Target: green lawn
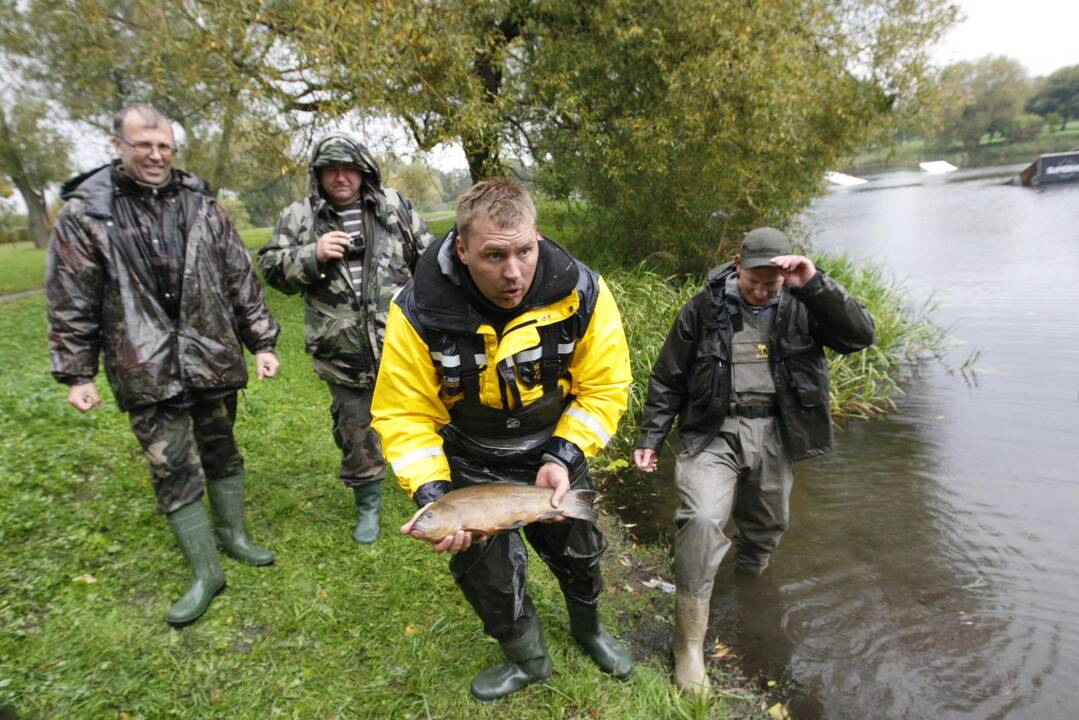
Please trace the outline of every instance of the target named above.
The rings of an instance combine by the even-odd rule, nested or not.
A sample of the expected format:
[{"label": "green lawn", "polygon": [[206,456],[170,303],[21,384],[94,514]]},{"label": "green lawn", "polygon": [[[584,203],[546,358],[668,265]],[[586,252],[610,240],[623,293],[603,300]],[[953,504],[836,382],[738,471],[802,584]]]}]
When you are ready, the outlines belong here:
[{"label": "green lawn", "polygon": [[[9,709],[24,718],[590,718],[746,717],[760,714],[760,700],[694,708],[671,689],[662,638],[669,632],[670,596],[642,587],[640,579],[669,574],[661,551],[629,548],[612,518],[604,518],[613,545],[606,562],[605,621],[623,638],[651,636],[653,647],[637,644],[638,672],[626,685],[600,675],[569,638],[557,583],[534,556],[530,583],[556,667],[551,681],[491,706],[479,705],[468,698],[467,683],[476,672],[501,658],[450,579],[445,558],[395,531],[414,510],[400,489],[388,485],[381,539],[372,547],[352,543],[353,500],[336,479],[338,452],[330,439],[329,398],[302,351],[302,306],[299,299],[269,292],[270,307],[283,323],[280,378],[254,383],[241,397],[236,431],[248,463],[250,534],[278,552],[275,566],[258,569],[223,560],[229,585],[201,621],[179,632],[162,622],[169,605],[185,587],[188,574],[164,520],[156,512],[145,465],[125,418],[105,391],[105,406],[83,416],[66,405],[64,388],[51,380],[45,342],[45,299],[40,295],[0,304],[0,438],[0,717]],[[719,687],[730,688],[733,680],[719,676]]]},{"label": "green lawn", "polygon": [[44,283],[45,263],[45,249],[36,249],[30,241],[0,245],[0,296],[42,288]]}]

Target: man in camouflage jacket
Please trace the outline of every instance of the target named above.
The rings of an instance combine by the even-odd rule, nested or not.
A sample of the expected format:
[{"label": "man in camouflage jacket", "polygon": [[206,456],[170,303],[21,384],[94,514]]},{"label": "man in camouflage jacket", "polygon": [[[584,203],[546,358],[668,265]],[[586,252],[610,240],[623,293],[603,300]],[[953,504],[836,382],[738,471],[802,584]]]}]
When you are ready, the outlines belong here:
[{"label": "man in camouflage jacket", "polygon": [[303,293],[306,310],[306,351],[312,355],[315,372],[327,382],[332,398],[333,436],[343,455],[340,467],[340,480],[354,491],[358,518],[352,538],[359,543],[373,543],[378,536],[382,481],[386,470],[377,435],[371,430],[371,400],[391,299],[411,278],[417,259],[433,239],[424,221],[401,193],[382,186],[379,169],[365,146],[343,133],[330,133],[316,144],[310,157],[310,195],[284,209],[269,243],[259,251],[259,266],[267,283],[285,293]]},{"label": "man in camouflage jacket", "polygon": [[[113,144],[121,159],[67,181],[61,195],[67,202],[57,218],[50,240],[46,279],[52,371],[57,380],[69,385],[68,402],[84,413],[101,403],[94,381],[100,352],[117,405],[129,413],[132,428],[148,459],[160,511],[164,513],[192,570],[193,584],[169,612],[168,621],[179,626],[197,619],[225,584],[216,546],[242,562],[261,566],[273,561],[272,553],[249,542],[244,531],[244,463],[233,435],[237,391],[248,383],[243,347],[255,354],[258,378],[274,376],[278,365],[274,351],[280,327],[266,307],[248,254],[225,211],[215,202],[202,178],[171,167],[175,147],[170,122],[150,105],[135,105],[122,109],[115,118]],[[205,488],[215,514],[213,531],[201,499]]]}]

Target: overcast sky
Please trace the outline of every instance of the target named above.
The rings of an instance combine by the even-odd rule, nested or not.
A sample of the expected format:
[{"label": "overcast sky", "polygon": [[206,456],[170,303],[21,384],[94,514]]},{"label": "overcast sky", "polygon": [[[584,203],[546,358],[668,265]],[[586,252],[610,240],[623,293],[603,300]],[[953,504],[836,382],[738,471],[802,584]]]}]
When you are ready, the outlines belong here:
[{"label": "overcast sky", "polygon": [[989,54],[1006,55],[1021,62],[1031,76],[1046,75],[1063,66],[1079,64],[1079,0],[957,0],[967,18],[945,37],[935,56],[942,65],[959,60],[975,59]]}]

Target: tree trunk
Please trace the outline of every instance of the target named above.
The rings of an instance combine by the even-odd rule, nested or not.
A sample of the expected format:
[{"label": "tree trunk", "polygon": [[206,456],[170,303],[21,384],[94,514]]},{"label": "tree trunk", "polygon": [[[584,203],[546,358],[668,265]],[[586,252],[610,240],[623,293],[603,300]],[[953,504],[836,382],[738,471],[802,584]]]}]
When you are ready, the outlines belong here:
[{"label": "tree trunk", "polygon": [[29,227],[31,238],[36,248],[46,248],[49,232],[49,226],[48,213],[43,190],[33,188],[19,183],[17,187],[27,207]]}]

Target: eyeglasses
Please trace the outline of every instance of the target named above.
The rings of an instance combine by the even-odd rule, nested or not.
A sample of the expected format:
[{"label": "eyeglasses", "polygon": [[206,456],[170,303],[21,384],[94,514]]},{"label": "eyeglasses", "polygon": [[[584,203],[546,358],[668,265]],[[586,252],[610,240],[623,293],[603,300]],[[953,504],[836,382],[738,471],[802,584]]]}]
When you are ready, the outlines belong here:
[{"label": "eyeglasses", "polygon": [[171,157],[177,150],[176,146],[163,143],[156,144],[148,142],[141,142],[131,143],[121,136],[113,135],[117,140],[133,149],[138,155],[150,155],[155,148],[161,157]]}]

